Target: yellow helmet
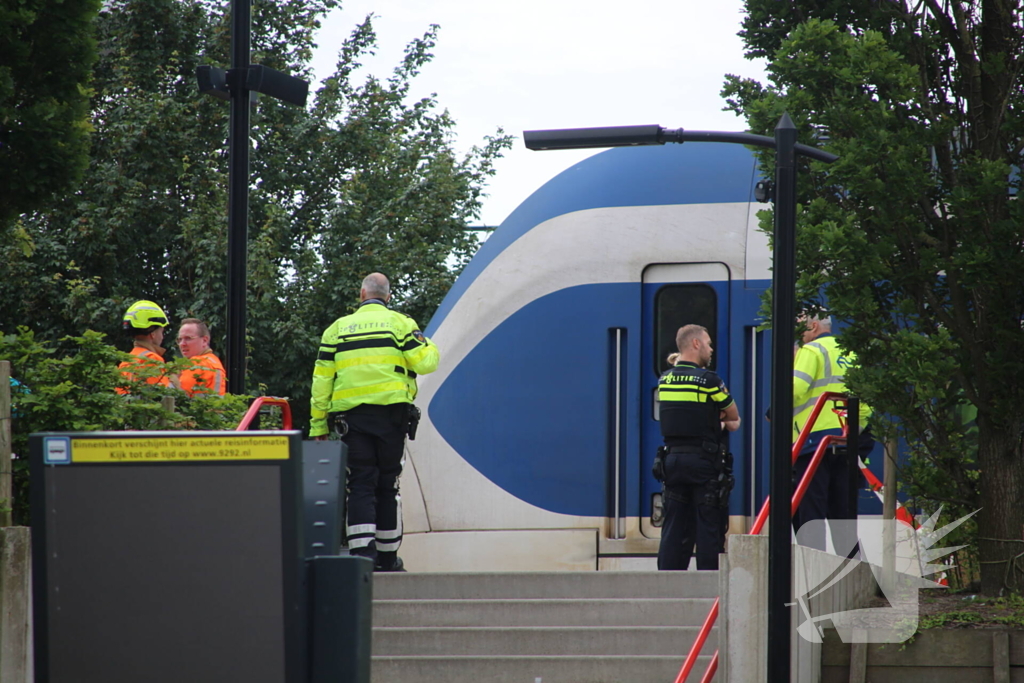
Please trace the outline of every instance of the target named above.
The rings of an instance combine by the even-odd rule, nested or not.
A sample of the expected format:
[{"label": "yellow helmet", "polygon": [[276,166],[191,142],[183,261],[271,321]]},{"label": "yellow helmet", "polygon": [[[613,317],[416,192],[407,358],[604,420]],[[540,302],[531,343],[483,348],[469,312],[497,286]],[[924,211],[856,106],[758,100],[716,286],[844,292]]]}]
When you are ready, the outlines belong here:
[{"label": "yellow helmet", "polygon": [[122,326],[125,331],[132,335],[139,335],[148,333],[156,327],[166,327],[169,323],[168,318],[160,306],[151,301],[143,300],[134,303],[127,310],[123,318]]}]

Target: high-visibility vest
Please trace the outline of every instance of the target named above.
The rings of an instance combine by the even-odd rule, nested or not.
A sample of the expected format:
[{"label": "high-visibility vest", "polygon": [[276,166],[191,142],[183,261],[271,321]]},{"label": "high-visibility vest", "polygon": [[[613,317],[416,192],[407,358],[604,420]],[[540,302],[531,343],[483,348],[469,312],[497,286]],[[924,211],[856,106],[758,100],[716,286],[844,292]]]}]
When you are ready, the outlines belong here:
[{"label": "high-visibility vest", "polygon": [[[795,443],[804,426],[810,418],[818,398],[825,392],[846,393],[845,371],[856,363],[856,356],[840,349],[834,336],[829,334],[820,336],[800,348],[794,360],[793,387],[794,423],[793,439]],[[832,403],[823,408],[811,429],[811,433],[842,428],[839,417],[832,409]],[[861,430],[865,427],[872,410],[862,400],[859,412]]]},{"label": "high-visibility vest", "polygon": [[327,414],[333,412],[343,412],[362,404],[383,405],[413,402],[417,392],[416,376],[434,371],[439,363],[439,352],[436,345],[423,335],[412,318],[387,308],[382,304],[371,300],[363,303],[355,313],[338,319],[324,332],[313,374],[311,405],[310,436],[320,436],[328,433]]},{"label": "high-visibility vest", "polygon": [[[136,345],[131,352],[135,359],[121,362],[118,366],[123,376],[129,381],[135,381],[135,377],[131,370],[135,366],[151,366],[155,367],[164,365],[164,359],[156,352],[141,346]],[[147,384],[158,384],[164,386],[170,386],[170,380],[165,375],[147,377]],[[125,394],[130,393],[126,390],[119,387],[114,390],[119,394]]]},{"label": "high-visibility vest", "polygon": [[180,386],[190,397],[197,394],[222,395],[226,394],[226,385],[225,370],[220,360],[212,351],[190,357],[193,364],[191,368],[181,373]]}]

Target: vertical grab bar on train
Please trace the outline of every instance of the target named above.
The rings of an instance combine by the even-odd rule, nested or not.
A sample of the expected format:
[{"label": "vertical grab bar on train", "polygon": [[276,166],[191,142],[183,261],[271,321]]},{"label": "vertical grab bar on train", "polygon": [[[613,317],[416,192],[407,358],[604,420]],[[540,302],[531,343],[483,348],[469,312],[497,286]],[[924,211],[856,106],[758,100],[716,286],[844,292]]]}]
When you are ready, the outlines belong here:
[{"label": "vertical grab bar on train", "polygon": [[615,422],[613,432],[614,444],[613,448],[614,458],[614,519],[613,538],[617,540],[623,537],[621,527],[621,427],[622,422],[621,407],[622,359],[622,342],[623,328],[615,328],[615,340],[614,409],[613,414]]}]

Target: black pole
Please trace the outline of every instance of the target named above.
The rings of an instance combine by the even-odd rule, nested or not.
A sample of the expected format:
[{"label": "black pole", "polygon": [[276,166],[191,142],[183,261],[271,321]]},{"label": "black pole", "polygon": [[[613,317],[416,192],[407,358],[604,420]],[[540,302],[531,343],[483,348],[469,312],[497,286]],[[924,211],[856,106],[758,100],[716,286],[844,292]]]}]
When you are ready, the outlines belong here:
[{"label": "black pole", "polygon": [[232,68],[228,76],[231,98],[229,184],[228,278],[227,287],[227,356],[228,390],[236,394],[245,394],[245,360],[247,237],[248,207],[250,113],[249,91],[246,85],[246,76],[250,58],[250,38],[251,0],[231,0],[232,24]]},{"label": "black pole", "polygon": [[783,114],[775,130],[776,153],[772,319],[772,394],[773,418],[770,424],[770,485],[771,511],[769,522],[768,613],[768,680],[774,683],[787,683],[790,679],[790,610],[792,580],[791,527],[792,468],[793,338],[792,332],[795,318],[795,301],[796,128],[788,114]]}]

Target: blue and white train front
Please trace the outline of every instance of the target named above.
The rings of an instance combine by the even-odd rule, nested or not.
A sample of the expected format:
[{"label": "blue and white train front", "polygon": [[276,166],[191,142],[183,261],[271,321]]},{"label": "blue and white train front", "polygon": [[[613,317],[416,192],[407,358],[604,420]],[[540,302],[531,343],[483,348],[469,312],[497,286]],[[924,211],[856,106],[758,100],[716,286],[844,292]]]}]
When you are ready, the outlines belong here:
[{"label": "blue and white train front", "polygon": [[660,147],[619,148],[597,154],[553,178],[516,209],[482,247],[442,303],[426,333],[441,347],[442,361],[436,373],[420,378],[421,423],[416,441],[410,442],[402,491],[406,535],[402,551],[408,567],[417,571],[603,569],[653,568],[658,541],[657,506],[660,488],[649,472],[659,442],[655,388],[680,325],[696,322],[709,328],[716,350],[714,366],[738,400],[745,426],[733,436],[737,483],[729,510],[737,527],[745,524],[762,475],[753,456],[767,440],[765,421],[749,417],[767,394],[765,342],[755,330],[759,297],[770,277],[766,237],[758,231],[753,187],[757,179],[753,154],[737,144],[695,143]]}]

